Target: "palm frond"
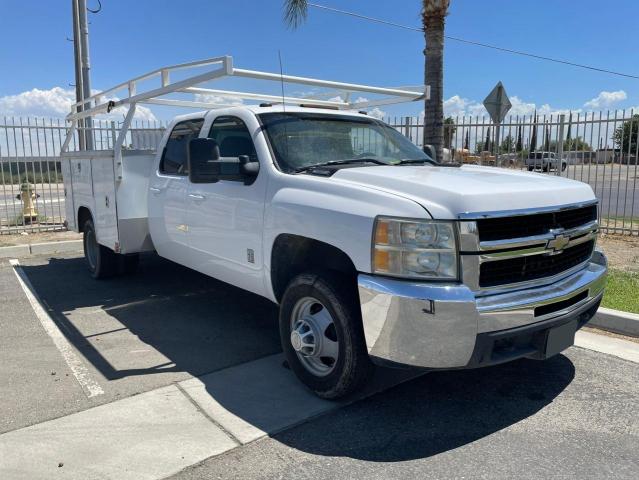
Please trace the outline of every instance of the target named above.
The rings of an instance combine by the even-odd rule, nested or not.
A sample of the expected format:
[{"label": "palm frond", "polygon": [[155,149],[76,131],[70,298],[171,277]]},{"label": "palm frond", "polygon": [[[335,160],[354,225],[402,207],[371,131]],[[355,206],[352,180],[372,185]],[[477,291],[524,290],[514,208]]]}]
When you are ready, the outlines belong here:
[{"label": "palm frond", "polygon": [[450,3],[450,0],[423,0],[422,5],[422,14],[423,18],[435,16],[443,17],[447,15]]},{"label": "palm frond", "polygon": [[307,19],[308,4],[307,0],[284,0],[284,20],[290,28],[294,29],[301,25]]}]

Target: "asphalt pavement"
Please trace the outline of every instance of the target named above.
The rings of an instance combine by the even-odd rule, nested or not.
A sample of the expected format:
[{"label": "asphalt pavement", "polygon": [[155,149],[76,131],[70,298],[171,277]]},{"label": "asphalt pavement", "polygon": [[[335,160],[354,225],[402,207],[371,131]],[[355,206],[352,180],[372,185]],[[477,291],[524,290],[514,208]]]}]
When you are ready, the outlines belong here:
[{"label": "asphalt pavement", "polygon": [[276,307],[271,302],[153,255],[144,258],[139,272],[134,276],[95,281],[89,276],[82,257],[75,254],[56,258],[34,257],[20,260],[21,267],[46,310],[86,366],[88,377],[101,386],[105,393],[88,398],[40,324],[18,283],[9,261],[0,261],[0,376],[0,433],[68,414],[263,357],[280,351]]},{"label": "asphalt pavement", "polygon": [[263,478],[638,478],[639,472],[639,369],[637,343],[623,342],[627,352],[617,356],[619,341],[593,334],[566,352],[543,362],[524,360],[492,368],[431,373],[412,379],[397,370],[380,370],[364,399],[353,398],[341,403],[321,401],[305,390],[284,365],[280,355],[276,307],[265,300],[152,255],[144,256],[137,274],[98,282],[91,279],[79,254],[24,257],[15,265],[0,259],[0,479],[74,478],[154,479]]},{"label": "asphalt pavement", "polygon": [[[639,185],[639,170],[634,165],[602,164],[592,165],[569,165],[566,171],[561,176],[587,183],[591,186],[600,203],[600,210],[602,218],[611,217],[625,218],[627,219],[634,218],[633,229],[639,228],[636,220],[639,216],[639,195],[635,193]],[[629,227],[628,221],[625,226]],[[618,222],[619,227],[623,226]]]},{"label": "asphalt pavement", "polygon": [[599,353],[575,347],[545,362],[524,360],[498,367],[469,371],[431,373],[287,431],[211,458],[174,476],[171,480],[238,479],[343,479],[347,478],[380,479],[466,478],[507,479],[573,478],[588,479],[637,479],[639,474],[639,365]]}]

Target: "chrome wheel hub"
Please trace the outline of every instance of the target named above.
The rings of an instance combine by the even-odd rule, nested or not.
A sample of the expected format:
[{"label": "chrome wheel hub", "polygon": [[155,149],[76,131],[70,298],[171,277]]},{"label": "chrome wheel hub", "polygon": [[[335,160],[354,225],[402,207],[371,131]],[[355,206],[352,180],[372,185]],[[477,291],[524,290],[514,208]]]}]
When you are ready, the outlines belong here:
[{"label": "chrome wheel hub", "polygon": [[316,299],[311,297],[304,297],[297,302],[292,312],[290,342],[302,364],[311,374],[318,376],[326,376],[332,372],[337,362],[339,351],[339,345],[337,340],[335,326],[332,316],[326,307]]},{"label": "chrome wheel hub", "polygon": [[303,343],[302,342],[302,337],[298,331],[294,330],[291,334],[291,343],[294,349],[298,352],[300,352],[302,348]]}]

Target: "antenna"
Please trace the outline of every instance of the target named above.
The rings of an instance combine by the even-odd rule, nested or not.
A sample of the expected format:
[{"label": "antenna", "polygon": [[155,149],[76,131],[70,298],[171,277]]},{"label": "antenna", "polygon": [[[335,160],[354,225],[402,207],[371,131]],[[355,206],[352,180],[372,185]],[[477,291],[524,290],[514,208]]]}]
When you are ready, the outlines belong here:
[{"label": "antenna", "polygon": [[285,108],[285,101],[284,88],[283,73],[282,60],[281,56],[281,52],[278,48],[279,65],[280,69],[280,80],[281,86],[282,104],[284,113],[286,113]]},{"label": "antenna", "polygon": [[289,156],[288,139],[288,135],[286,126],[287,122],[286,121],[286,112],[285,101],[284,88],[283,71],[281,54],[281,50],[278,49],[278,53],[280,70],[280,81],[281,85],[282,103],[283,110],[284,116],[284,124],[283,122],[284,130],[284,134],[286,149],[286,155]]}]

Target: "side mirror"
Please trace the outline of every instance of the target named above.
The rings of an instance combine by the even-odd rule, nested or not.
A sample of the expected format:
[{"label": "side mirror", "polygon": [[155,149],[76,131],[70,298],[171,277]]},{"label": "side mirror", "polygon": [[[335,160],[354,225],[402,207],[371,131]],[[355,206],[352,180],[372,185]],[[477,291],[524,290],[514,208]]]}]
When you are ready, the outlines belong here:
[{"label": "side mirror", "polygon": [[198,138],[190,141],[188,148],[189,178],[192,183],[213,183],[220,180],[243,181],[248,185],[253,182],[259,171],[259,162],[250,162],[249,156],[243,155],[236,157],[221,157],[218,144],[214,140],[206,138]]},{"label": "side mirror", "polygon": [[247,182],[251,182],[258,174],[260,169],[260,165],[258,161],[251,162],[248,155],[239,155],[240,166],[240,170],[242,174],[246,177]]},{"label": "side mirror", "polygon": [[187,158],[189,170],[189,178],[192,183],[212,183],[218,181],[218,166],[214,165],[220,158],[220,153],[218,144],[214,140],[206,138],[197,138],[189,141],[188,148],[188,154]]}]

